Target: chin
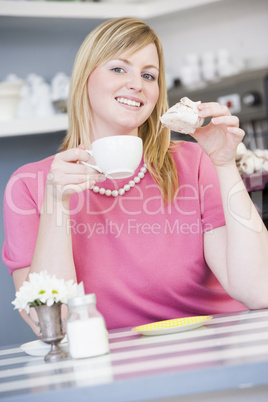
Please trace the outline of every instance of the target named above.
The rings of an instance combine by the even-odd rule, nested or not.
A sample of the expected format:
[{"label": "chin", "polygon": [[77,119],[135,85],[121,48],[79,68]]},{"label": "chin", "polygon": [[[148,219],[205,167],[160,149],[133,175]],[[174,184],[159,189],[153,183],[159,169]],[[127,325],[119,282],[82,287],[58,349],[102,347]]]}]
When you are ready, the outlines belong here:
[{"label": "chin", "polygon": [[142,123],[136,122],[134,122],[136,123],[132,125],[128,124],[121,124],[117,125],[118,129],[118,131],[128,133],[130,132],[138,129]]},{"label": "chin", "polygon": [[119,124],[117,124],[121,127],[123,127],[129,130],[133,130],[138,128],[139,127],[147,120],[149,116],[143,119],[139,118],[140,119],[135,118],[131,119],[124,119],[120,120]]}]

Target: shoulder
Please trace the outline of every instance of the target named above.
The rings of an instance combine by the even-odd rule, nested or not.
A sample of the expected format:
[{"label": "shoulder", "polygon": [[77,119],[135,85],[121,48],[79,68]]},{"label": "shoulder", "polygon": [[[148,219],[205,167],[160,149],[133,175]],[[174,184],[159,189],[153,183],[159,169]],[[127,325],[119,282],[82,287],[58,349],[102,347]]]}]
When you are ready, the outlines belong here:
[{"label": "shoulder", "polygon": [[180,183],[187,182],[185,183],[200,182],[214,182],[218,180],[215,168],[209,156],[206,154],[198,143],[190,142],[181,142],[183,141],[172,144],[171,151],[173,157],[176,164]]},{"label": "shoulder", "polygon": [[26,164],[17,169],[11,176],[6,186],[5,193],[7,197],[8,194],[12,194],[12,197],[16,197],[19,198],[22,192],[25,193],[25,191],[32,194],[37,192],[40,188],[44,188],[47,176],[49,172],[54,156],[51,156],[39,161]]},{"label": "shoulder", "polygon": [[50,169],[50,167],[53,161],[54,157],[54,155],[41,160],[36,162],[32,162],[24,165],[17,169],[12,175],[13,176],[18,176],[29,173],[46,172],[48,173]]},{"label": "shoulder", "polygon": [[172,142],[170,150],[173,157],[177,165],[184,166],[191,166],[191,169],[194,169],[195,165],[197,168],[200,164],[203,158],[208,159],[206,158],[210,159],[209,158],[204,152],[198,143],[187,141],[174,141],[176,142]]},{"label": "shoulder", "polygon": [[199,144],[195,142],[185,141],[172,141],[171,144],[171,150],[172,154],[176,155],[177,154],[181,155],[194,154],[197,156],[197,155],[201,155],[203,151]]}]

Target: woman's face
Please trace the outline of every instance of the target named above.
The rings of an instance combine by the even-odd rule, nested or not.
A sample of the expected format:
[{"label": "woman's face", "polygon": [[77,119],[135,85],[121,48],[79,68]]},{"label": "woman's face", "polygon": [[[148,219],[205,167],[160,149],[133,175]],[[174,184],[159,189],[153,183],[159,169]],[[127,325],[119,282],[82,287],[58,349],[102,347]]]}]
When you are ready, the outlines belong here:
[{"label": "woman's face", "polygon": [[159,61],[156,46],[152,43],[142,49],[132,54],[125,52],[116,58],[108,61],[98,66],[91,74],[88,80],[88,94],[92,112],[93,136],[92,140],[109,135],[129,134],[138,135],[138,127],[147,120],[154,108],[159,95],[158,77],[159,73]]}]

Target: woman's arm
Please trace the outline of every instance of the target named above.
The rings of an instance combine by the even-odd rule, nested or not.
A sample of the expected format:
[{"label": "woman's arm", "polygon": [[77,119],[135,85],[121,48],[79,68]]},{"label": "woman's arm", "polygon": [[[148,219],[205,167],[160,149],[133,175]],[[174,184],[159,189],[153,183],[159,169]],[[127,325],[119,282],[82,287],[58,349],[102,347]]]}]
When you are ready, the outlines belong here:
[{"label": "woman's arm", "polygon": [[[242,192],[236,196],[237,205],[240,209],[237,221],[235,214],[228,211],[228,204],[224,206],[226,221],[226,226],[220,227],[204,234],[204,252],[206,261],[225,289],[232,297],[241,302],[251,309],[268,308],[268,237],[267,232],[255,208],[250,201],[246,200],[244,205],[248,204],[248,208],[243,209],[245,213],[244,217],[246,224],[241,223],[242,212],[242,204],[239,198],[243,196]],[[233,208],[235,207],[233,202]],[[254,216],[256,212],[257,216]]]},{"label": "woman's arm", "polygon": [[196,131],[194,136],[211,159],[215,167],[219,180],[225,218],[226,226],[204,233],[204,252],[207,263],[230,295],[250,308],[268,308],[268,233],[257,211],[250,198],[235,164],[236,147],[243,137],[244,133],[238,126],[239,122],[235,116],[231,116],[229,110],[218,104],[201,104],[202,117],[215,116],[209,125]]},{"label": "woman's arm", "polygon": [[88,189],[98,181],[104,181],[106,176],[97,174],[90,168],[78,162],[83,161],[88,161],[90,157],[81,147],[76,149],[71,149],[56,155],[51,165],[51,168],[47,178],[45,194],[41,212],[37,239],[34,253],[29,273],[45,270],[55,274],[58,277],[67,280],[73,279],[76,282],[76,275],[73,257],[72,240],[69,222],[69,204],[71,194],[78,193]]},{"label": "woman's arm", "polygon": [[[76,162],[83,161],[89,161],[91,158],[82,146],[76,149],[71,149],[56,155],[51,165],[51,168],[47,178],[44,198],[40,218],[37,238],[31,265],[30,267],[18,269],[13,272],[13,278],[16,290],[17,292],[30,273],[45,270],[56,275],[56,277],[66,280],[73,279],[76,283],[76,273],[74,264],[71,233],[69,223],[69,204],[71,194],[77,193],[85,190],[89,188],[97,182],[105,180],[105,176],[98,174],[90,168],[82,164]],[[20,313],[36,334],[38,334],[38,328],[34,326],[25,312]]]},{"label": "woman's arm", "polygon": [[[13,271],[12,275],[15,287],[16,293],[22,285],[23,283],[26,279],[28,275],[30,268],[31,267],[24,267],[26,268],[21,268]],[[25,310],[21,310],[23,311],[19,311],[19,312],[21,316],[32,329],[34,333],[38,336],[40,335],[40,331],[39,329],[28,316]],[[36,313],[34,309],[32,307],[29,314],[34,321],[38,321],[38,318]]]},{"label": "woman's arm", "polygon": [[73,279],[76,282],[76,275],[73,257],[72,240],[69,222],[69,204],[71,195],[88,189],[98,181],[104,181],[106,176],[98,174],[92,169],[78,162],[83,161],[89,161],[91,157],[84,150],[84,146],[66,151],[56,155],[51,165],[50,171],[47,178],[44,198],[40,218],[37,238],[31,266],[22,270],[20,274],[15,274],[15,276],[19,275],[21,283],[26,280],[30,272],[38,272],[46,270],[65,280]]}]

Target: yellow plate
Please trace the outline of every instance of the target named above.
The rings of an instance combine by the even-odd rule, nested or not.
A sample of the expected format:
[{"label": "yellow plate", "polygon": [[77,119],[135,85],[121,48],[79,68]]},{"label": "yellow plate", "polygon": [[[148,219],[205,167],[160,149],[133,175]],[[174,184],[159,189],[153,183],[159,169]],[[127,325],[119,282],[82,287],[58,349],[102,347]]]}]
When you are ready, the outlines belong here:
[{"label": "yellow plate", "polygon": [[159,335],[172,333],[186,331],[200,327],[208,320],[212,319],[212,316],[195,316],[193,317],[188,317],[168,320],[156,322],[144,325],[139,326],[132,328],[132,331],[136,331],[144,335]]}]

